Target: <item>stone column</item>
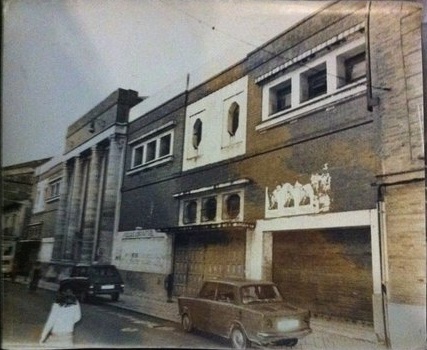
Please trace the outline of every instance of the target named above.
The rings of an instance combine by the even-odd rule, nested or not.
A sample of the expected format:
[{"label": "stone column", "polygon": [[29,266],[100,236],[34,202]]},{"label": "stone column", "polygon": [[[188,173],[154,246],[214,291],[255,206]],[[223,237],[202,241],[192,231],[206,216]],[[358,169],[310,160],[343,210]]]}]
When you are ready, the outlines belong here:
[{"label": "stone column", "polygon": [[73,245],[75,237],[75,232],[77,231],[78,227],[80,209],[82,184],[82,159],[78,156],[75,157],[74,166],[73,179],[72,183],[70,204],[70,208],[67,233],[65,237],[63,258],[69,261],[73,259]]},{"label": "stone column", "polygon": [[92,153],[90,161],[90,165],[87,192],[87,197],[83,227],[83,238],[82,247],[81,262],[90,263],[92,262],[92,254],[94,247],[94,242],[96,223],[99,187],[100,183],[99,154],[99,150],[96,145],[91,148]]},{"label": "stone column", "polygon": [[110,143],[107,168],[103,205],[102,209],[100,227],[98,253],[98,260],[103,263],[111,263],[112,259],[111,255],[112,253],[113,237],[115,226],[117,201],[121,183],[121,171],[123,167],[123,156],[125,140],[124,136],[118,134],[110,136]]},{"label": "stone column", "polygon": [[60,194],[60,200],[57,213],[56,219],[56,223],[54,235],[54,245],[52,255],[52,260],[56,261],[62,259],[63,257],[62,253],[63,249],[64,239],[66,233],[67,213],[68,200],[69,186],[69,178],[68,171],[69,173],[69,168],[66,161],[62,165],[62,174]]}]

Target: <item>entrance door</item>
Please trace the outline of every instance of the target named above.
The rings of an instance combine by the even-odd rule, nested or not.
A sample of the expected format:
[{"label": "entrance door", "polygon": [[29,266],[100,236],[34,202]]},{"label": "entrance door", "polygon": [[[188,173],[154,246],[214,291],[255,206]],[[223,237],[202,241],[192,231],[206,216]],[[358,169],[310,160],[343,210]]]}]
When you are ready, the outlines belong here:
[{"label": "entrance door", "polygon": [[244,230],[230,232],[216,231],[209,231],[177,234],[175,238],[174,281],[174,295],[179,296],[179,295],[194,296],[198,293],[204,280],[216,277],[223,277],[244,278],[244,273],[246,238],[246,234]]},{"label": "entrance door", "polygon": [[357,321],[373,322],[373,313],[372,300],[373,286],[370,229],[366,228],[336,229],[274,232],[273,241],[273,279],[278,285],[286,300],[298,306],[310,309],[313,314],[325,315]]}]

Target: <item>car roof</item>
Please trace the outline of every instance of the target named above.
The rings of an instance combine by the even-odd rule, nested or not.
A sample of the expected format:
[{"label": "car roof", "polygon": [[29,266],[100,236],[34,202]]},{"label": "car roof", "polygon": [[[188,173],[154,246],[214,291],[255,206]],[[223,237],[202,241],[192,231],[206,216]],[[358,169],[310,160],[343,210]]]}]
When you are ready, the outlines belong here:
[{"label": "car roof", "polygon": [[274,285],[274,283],[270,281],[260,280],[240,279],[224,278],[218,279],[213,278],[203,281],[206,282],[220,283],[233,285],[239,287],[250,285],[258,284],[273,285]]}]

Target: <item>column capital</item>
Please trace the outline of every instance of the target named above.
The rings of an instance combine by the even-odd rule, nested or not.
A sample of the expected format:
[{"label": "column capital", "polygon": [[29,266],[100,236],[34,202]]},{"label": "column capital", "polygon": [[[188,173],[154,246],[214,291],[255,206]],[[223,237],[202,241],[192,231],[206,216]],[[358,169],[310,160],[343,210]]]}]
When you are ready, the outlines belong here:
[{"label": "column capital", "polygon": [[126,142],[126,135],[118,134],[117,133],[109,136],[110,141],[110,145],[114,144],[120,149],[122,149],[124,146]]}]

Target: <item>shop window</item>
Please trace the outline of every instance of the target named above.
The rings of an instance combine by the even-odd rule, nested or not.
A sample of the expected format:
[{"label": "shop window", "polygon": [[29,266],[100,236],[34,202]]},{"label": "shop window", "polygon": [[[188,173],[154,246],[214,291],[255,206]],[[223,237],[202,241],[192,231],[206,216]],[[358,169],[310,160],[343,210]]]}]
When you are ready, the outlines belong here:
[{"label": "shop window", "polygon": [[225,210],[224,215],[226,219],[230,219],[231,220],[235,219],[239,216],[240,212],[240,196],[237,194],[233,194],[225,196],[224,204]]},{"label": "shop window", "polygon": [[202,221],[206,222],[207,221],[213,221],[216,219],[217,207],[217,202],[216,197],[212,196],[213,197],[204,198],[202,201],[202,211],[201,215]]},{"label": "shop window", "polygon": [[278,85],[271,88],[270,91],[270,109],[269,114],[274,114],[281,111],[291,108],[291,94],[292,96],[291,80],[282,83]]},{"label": "shop window", "polygon": [[235,135],[237,131],[239,126],[239,122],[240,106],[235,102],[233,102],[229,109],[228,116],[228,124],[227,129],[230,136],[234,136]]},{"label": "shop window", "polygon": [[192,144],[194,148],[194,149],[198,149],[199,146],[202,138],[202,123],[200,119],[197,119],[194,124],[193,127],[193,131]]},{"label": "shop window", "polygon": [[196,223],[197,215],[197,201],[195,200],[190,200],[192,201],[188,201],[184,202],[184,206],[183,221],[184,224]]},{"label": "shop window", "polygon": [[310,100],[317,97],[327,93],[327,83],[326,64],[324,63],[301,74],[300,78],[301,80],[301,102],[305,101]]}]

